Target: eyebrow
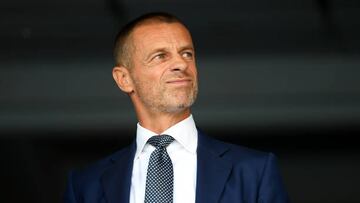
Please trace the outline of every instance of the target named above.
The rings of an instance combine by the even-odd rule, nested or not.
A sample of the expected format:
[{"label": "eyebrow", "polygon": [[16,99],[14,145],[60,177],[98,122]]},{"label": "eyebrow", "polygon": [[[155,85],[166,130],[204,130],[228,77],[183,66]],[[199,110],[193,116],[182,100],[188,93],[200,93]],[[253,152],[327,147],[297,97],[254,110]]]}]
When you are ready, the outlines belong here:
[{"label": "eyebrow", "polygon": [[193,45],[189,44],[190,45],[187,45],[180,47],[180,51],[189,50],[195,51],[194,50],[194,49]]}]

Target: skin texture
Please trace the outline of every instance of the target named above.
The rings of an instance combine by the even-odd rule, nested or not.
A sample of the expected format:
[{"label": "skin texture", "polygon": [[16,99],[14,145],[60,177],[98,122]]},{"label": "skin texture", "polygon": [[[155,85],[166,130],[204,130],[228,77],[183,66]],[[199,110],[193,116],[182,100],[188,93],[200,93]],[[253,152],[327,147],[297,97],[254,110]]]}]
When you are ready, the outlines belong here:
[{"label": "skin texture", "polygon": [[190,107],[196,99],[198,89],[197,80],[197,71],[195,61],[195,53],[190,33],[182,24],[177,23],[149,22],[139,26],[134,29],[129,38],[133,47],[131,55],[131,67],[118,66],[113,68],[113,76],[120,89],[128,94],[133,103],[140,124],[144,127],[154,132],[159,134],[168,128],[186,118],[190,115]]}]

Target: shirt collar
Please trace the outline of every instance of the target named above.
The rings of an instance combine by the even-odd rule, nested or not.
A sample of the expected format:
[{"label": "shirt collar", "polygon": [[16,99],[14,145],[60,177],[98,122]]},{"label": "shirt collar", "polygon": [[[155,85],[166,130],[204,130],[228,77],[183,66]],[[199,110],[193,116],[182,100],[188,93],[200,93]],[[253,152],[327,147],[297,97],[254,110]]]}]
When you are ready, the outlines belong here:
[{"label": "shirt collar", "polygon": [[[162,133],[160,134],[166,134],[171,136],[178,142],[188,151],[191,153],[196,153],[197,143],[197,131],[193,117],[190,115],[189,117],[183,120],[167,129]],[[137,158],[143,150],[144,147],[148,139],[153,136],[158,134],[143,127],[138,123],[137,124],[136,142],[137,146],[135,157]]]}]

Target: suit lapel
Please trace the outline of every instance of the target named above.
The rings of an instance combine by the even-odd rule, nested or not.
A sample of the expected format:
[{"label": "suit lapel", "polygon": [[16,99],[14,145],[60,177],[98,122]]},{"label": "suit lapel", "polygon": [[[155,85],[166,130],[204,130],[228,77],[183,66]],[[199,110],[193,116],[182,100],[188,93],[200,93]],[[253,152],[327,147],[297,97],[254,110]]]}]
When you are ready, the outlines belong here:
[{"label": "suit lapel", "polygon": [[129,202],[129,198],[131,182],[133,163],[133,161],[136,149],[136,142],[134,141],[130,146],[126,148],[119,152],[119,154],[114,156],[113,160],[113,165],[107,169],[104,173],[102,177],[102,182],[104,190],[105,195],[108,203]]},{"label": "suit lapel", "polygon": [[198,138],[197,159],[197,174],[196,197],[196,203],[213,203],[218,202],[232,168],[232,164],[226,160],[222,159],[222,155],[228,151],[228,148],[220,142],[206,136],[199,132]]}]

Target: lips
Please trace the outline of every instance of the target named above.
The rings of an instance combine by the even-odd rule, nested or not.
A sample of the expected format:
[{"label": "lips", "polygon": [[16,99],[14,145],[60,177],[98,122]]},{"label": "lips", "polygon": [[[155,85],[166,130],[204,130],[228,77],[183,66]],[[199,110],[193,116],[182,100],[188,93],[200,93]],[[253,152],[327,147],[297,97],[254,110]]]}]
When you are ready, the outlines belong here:
[{"label": "lips", "polygon": [[191,79],[187,79],[184,78],[180,79],[174,79],[166,81],[167,84],[178,85],[187,85],[191,83],[192,81]]}]

